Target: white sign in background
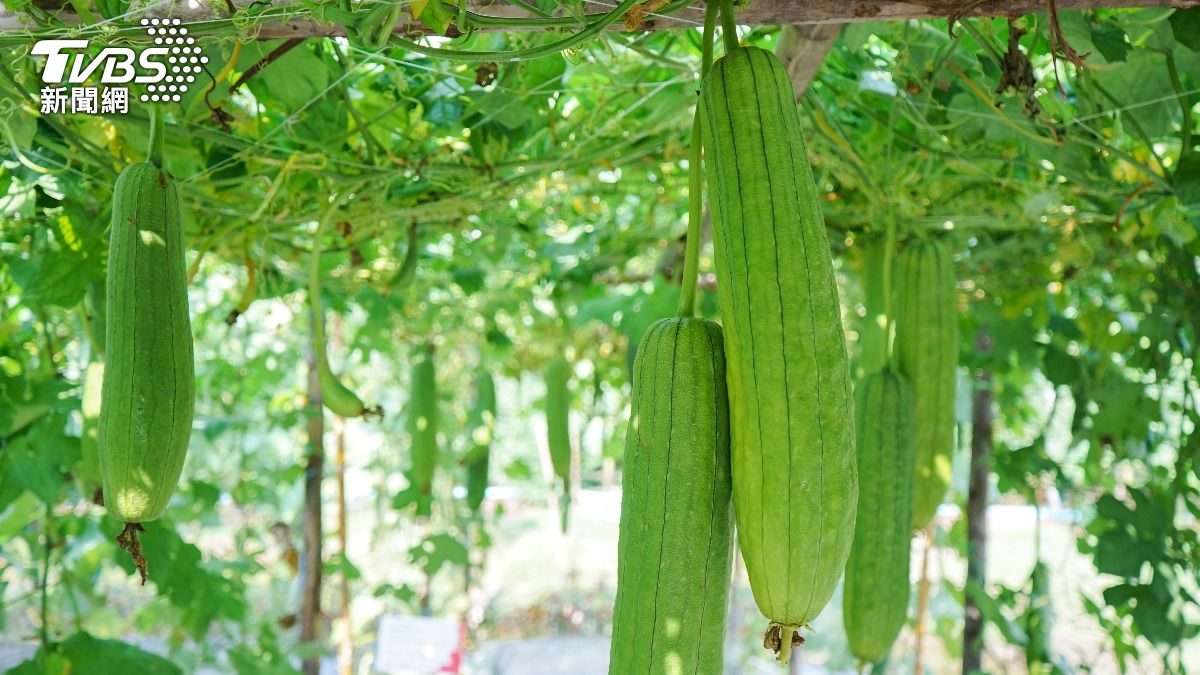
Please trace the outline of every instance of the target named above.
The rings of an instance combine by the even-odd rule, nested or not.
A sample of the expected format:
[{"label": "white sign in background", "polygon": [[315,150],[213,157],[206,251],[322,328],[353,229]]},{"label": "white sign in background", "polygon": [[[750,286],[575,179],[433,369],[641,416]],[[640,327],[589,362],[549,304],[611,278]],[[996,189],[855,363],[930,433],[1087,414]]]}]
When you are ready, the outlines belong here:
[{"label": "white sign in background", "polygon": [[389,675],[436,675],[442,673],[458,673],[461,660],[464,634],[460,623],[452,620],[424,617],[387,614],[380,617],[376,640],[375,671]]}]

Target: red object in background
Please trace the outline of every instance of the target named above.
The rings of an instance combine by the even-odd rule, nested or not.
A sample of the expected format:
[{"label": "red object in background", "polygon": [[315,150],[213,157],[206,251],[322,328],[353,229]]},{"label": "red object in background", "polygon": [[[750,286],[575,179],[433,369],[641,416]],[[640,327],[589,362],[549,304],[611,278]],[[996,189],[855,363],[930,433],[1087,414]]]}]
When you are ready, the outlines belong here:
[{"label": "red object in background", "polygon": [[448,662],[442,668],[438,673],[449,673],[455,675],[460,673],[465,650],[465,646],[468,629],[466,622],[459,622],[459,641]]}]

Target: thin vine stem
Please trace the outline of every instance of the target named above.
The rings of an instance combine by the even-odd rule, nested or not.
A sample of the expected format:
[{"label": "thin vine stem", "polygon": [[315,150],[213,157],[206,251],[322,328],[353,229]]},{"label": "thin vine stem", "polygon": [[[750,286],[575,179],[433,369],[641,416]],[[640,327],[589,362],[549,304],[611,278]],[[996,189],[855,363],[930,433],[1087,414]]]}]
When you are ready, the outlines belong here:
[{"label": "thin vine stem", "polygon": [[1173,53],[1168,50],[1162,50],[1165,57],[1168,74],[1182,110],[1181,129],[1181,145],[1179,157],[1176,167],[1193,151],[1192,108],[1191,98],[1185,92]]},{"label": "thin vine stem", "polygon": [[1024,137],[1035,142],[1046,145],[1056,146],[1061,143],[1056,139],[1043,136],[1025,128],[1003,113],[989,95],[968,75],[952,63],[946,62],[946,67],[962,80],[966,85],[984,104],[996,117],[999,121]]},{"label": "thin vine stem", "polygon": [[738,38],[732,0],[720,0],[722,31],[723,42],[726,50],[726,55],[741,47]]},{"label": "thin vine stem", "polygon": [[981,33],[972,23],[970,19],[963,17],[958,20],[957,25],[962,27],[985,51],[995,65],[999,68],[1003,67],[1003,58],[996,49],[991,40],[981,34]]},{"label": "thin vine stem", "polygon": [[196,256],[188,267],[187,274],[187,281],[190,285],[197,274],[206,255],[217,242],[241,228],[251,225],[249,220],[230,220],[226,224],[203,241],[197,250]]},{"label": "thin vine stem", "polygon": [[[893,361],[894,356],[891,346],[891,338],[894,321],[892,282],[897,234],[895,207],[889,204],[887,208],[887,219],[883,265],[884,308],[885,316],[882,345],[885,368],[892,369],[895,365]],[[888,119],[889,137],[886,159],[887,174],[891,176],[895,120],[897,107],[894,103],[890,110]]]},{"label": "thin vine stem", "polygon": [[[337,92],[342,98],[342,102],[361,135],[367,151],[367,162],[377,163],[377,156],[389,154],[387,149],[381,146],[371,131],[370,126],[365,123],[350,96],[350,89],[345,79],[339,79],[337,85]],[[342,73],[346,72],[347,65],[346,61],[350,59],[350,54],[341,54],[341,49],[329,49],[336,61],[342,68]]]},{"label": "thin vine stem", "polygon": [[891,338],[894,322],[893,311],[893,295],[892,291],[893,271],[897,236],[896,231],[896,220],[894,211],[889,208],[885,240],[885,249],[883,261],[884,311],[885,309],[884,337],[882,344],[885,367],[892,368],[896,365],[893,362],[895,355],[891,347]]},{"label": "thin vine stem", "polygon": [[718,7],[717,3],[713,2],[706,7],[704,26],[703,30],[701,70],[702,80],[706,79],[712,67],[714,61],[716,20],[717,16]]},{"label": "thin vine stem", "polygon": [[163,168],[163,160],[165,145],[165,113],[161,106],[154,105],[150,109],[150,134],[148,150],[148,161],[156,167]]},{"label": "thin vine stem", "polygon": [[[677,314],[682,317],[693,317],[695,312],[698,277],[699,251],[702,237],[703,203],[703,174],[702,167],[703,149],[701,127],[701,105],[698,101],[693,120],[689,152],[689,211],[682,290]],[[701,70],[701,87],[711,67],[713,59],[717,4],[711,2],[706,11]]]},{"label": "thin vine stem", "polygon": [[309,273],[309,297],[311,310],[313,314],[313,322],[314,344],[323,347],[315,350],[316,358],[324,361],[325,357],[323,346],[326,340],[323,311],[320,299],[320,260],[322,248],[320,238],[325,225],[330,221],[346,199],[346,194],[334,199],[318,219],[314,231]]},{"label": "thin vine stem", "polygon": [[[524,29],[564,28],[586,25],[593,20],[604,17],[607,13],[589,13],[578,16],[556,16],[522,0],[506,0],[512,5],[531,13],[536,18],[487,15],[468,10],[463,17],[465,25],[459,25],[458,29],[479,28]],[[656,11],[656,15],[667,15],[695,4],[696,0],[677,0]],[[446,0],[440,0],[443,6],[455,12],[459,11],[459,7]]]},{"label": "thin vine stem", "polygon": [[79,603],[75,588],[77,581],[72,575],[69,565],[60,556],[60,576],[69,602],[71,606],[73,627],[76,632],[83,630],[83,621],[82,610]]},{"label": "thin vine stem", "polygon": [[466,51],[425,46],[415,41],[392,35],[391,42],[427,56],[465,63],[502,62],[512,62],[535,59],[564,51],[586,42],[617,21],[641,0],[624,0],[610,12],[603,15],[584,29],[563,39],[533,48],[511,51]]},{"label": "thin vine stem", "polygon": [[678,315],[682,317],[692,317],[695,313],[696,295],[703,201],[702,187],[703,175],[701,166],[702,156],[702,140],[700,122],[700,110],[698,105],[693,121],[689,155],[689,215],[681,293],[678,310]]}]

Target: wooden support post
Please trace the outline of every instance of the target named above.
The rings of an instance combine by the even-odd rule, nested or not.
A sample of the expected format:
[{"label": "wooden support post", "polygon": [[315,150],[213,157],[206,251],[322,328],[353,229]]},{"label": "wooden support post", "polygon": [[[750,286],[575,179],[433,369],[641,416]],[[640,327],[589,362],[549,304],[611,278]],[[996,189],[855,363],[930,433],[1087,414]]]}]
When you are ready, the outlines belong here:
[{"label": "wooden support post", "polygon": [[[346,461],[345,442],[345,419],[338,418],[335,422],[336,452],[335,457],[338,509],[338,533],[339,550],[344,560],[348,560],[348,527],[345,470]],[[347,572],[343,569],[339,576],[341,603],[341,631],[338,643],[338,675],[354,675],[354,637],[351,613],[351,601],[350,584]]]},{"label": "wooden support post", "polygon": [[[965,621],[963,637],[963,674],[969,675],[982,671],[983,632],[986,624],[970,591],[972,587],[982,590],[986,587],[987,517],[989,484],[993,447],[993,391],[991,370],[984,368],[976,372],[974,380],[970,475],[967,509],[967,573],[964,606]],[[991,345],[985,325],[980,327],[975,349],[982,353],[989,351]]]},{"label": "wooden support post", "polygon": [[776,54],[784,64],[791,79],[797,101],[801,100],[820,68],[842,29],[842,24],[810,24],[806,25],[790,25],[783,28],[778,39]]},{"label": "wooden support post", "polygon": [[[303,579],[301,589],[300,635],[302,642],[314,642],[319,638],[321,620],[322,544],[322,523],[321,485],[324,467],[324,415],[320,386],[313,349],[310,344],[308,359],[308,377],[307,392],[308,396],[307,447],[305,473],[305,488],[303,525],[304,551]],[[303,668],[304,675],[319,675],[319,656],[312,656],[304,661]]]}]

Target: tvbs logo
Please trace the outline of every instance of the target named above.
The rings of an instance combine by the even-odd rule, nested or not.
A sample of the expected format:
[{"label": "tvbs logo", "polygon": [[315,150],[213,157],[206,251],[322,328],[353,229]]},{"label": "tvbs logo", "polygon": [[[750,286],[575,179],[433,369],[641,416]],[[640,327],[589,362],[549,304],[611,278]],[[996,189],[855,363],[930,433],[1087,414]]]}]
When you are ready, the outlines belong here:
[{"label": "tvbs logo", "polygon": [[208,61],[179,19],[142,19],[141,23],[153,39],[154,46],[137,49],[126,47],[107,47],[91,58],[85,51],[89,45],[88,39],[42,40],[33,45],[32,54],[47,57],[41,79],[48,85],[79,85],[98,74],[100,85],[120,85],[132,83],[145,85],[146,92],[140,96],[142,101],[179,101]]}]

